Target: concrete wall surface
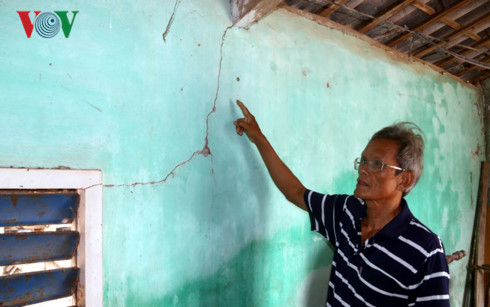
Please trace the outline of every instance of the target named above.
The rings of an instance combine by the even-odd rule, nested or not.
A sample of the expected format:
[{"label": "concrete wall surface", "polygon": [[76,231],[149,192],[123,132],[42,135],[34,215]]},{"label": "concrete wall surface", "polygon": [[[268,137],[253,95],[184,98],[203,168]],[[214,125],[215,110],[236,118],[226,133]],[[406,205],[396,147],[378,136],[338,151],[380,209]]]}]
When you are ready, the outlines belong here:
[{"label": "concrete wall surface", "polygon": [[[237,136],[232,123],[240,114],[234,100],[240,98],[254,114],[275,149],[306,187],[322,192],[352,193],[357,176],[352,164],[374,132],[396,121],[414,121],[426,134],[425,170],[418,185],[407,198],[413,214],[440,236],[448,252],[469,248],[476,201],[480,166],[485,149],[481,92],[419,64],[401,60],[365,42],[279,9],[248,29],[231,28],[230,6],[227,0],[127,1],[19,1],[0,1],[0,167],[101,169],[104,177],[103,244],[104,306],[321,306],[325,298],[332,251],[323,238],[309,231],[308,215],[287,202],[275,188],[254,146],[244,137]],[[28,39],[17,11],[30,11],[31,22],[35,12],[69,11],[68,20],[78,11],[67,39],[62,31],[52,38],[42,38],[35,28]],[[450,265],[452,305],[461,305],[468,258]]]}]

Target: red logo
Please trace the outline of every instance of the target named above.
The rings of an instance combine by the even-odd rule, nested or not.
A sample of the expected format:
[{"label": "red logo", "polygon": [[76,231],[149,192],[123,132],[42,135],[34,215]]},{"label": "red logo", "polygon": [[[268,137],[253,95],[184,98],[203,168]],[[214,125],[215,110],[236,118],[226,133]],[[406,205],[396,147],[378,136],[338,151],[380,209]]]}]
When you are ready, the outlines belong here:
[{"label": "red logo", "polygon": [[34,22],[31,20],[29,15],[30,11],[17,11],[25,31],[27,38],[31,37],[34,27],[37,33],[42,37],[47,38],[51,38],[58,34],[60,28],[62,29],[64,34],[66,38],[68,38],[75,20],[75,18],[79,11],[72,11],[73,16],[71,22],[69,21],[68,16],[68,11],[61,11],[47,12],[35,11]]}]

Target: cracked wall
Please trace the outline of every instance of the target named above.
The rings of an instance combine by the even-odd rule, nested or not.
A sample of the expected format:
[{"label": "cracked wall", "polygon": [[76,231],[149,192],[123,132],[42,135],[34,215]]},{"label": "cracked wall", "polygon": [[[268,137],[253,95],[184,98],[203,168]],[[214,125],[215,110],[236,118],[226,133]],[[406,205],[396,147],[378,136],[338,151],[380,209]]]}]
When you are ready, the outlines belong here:
[{"label": "cracked wall", "polygon": [[[104,177],[104,304],[108,306],[311,306],[325,299],[322,284],[326,283],[332,252],[323,239],[310,232],[306,213],[287,203],[275,188],[255,149],[247,140],[236,135],[232,121],[241,115],[234,102],[239,97],[249,108],[280,155],[307,187],[325,192],[352,193],[356,176],[352,163],[374,131],[397,120],[413,120],[425,131],[427,144],[425,169],[419,184],[407,198],[414,214],[440,236],[449,252],[469,248],[481,161],[483,157],[484,137],[479,91],[436,73],[420,64],[399,61],[364,42],[279,9],[248,30],[231,28],[229,1],[112,1],[85,3],[54,1],[46,8],[28,1],[0,5],[2,49],[0,53],[0,116],[1,166],[25,167],[102,169]],[[15,10],[48,10],[52,9],[80,10],[69,38],[26,38]],[[450,265],[452,303],[457,306],[461,301],[467,259]]]}]

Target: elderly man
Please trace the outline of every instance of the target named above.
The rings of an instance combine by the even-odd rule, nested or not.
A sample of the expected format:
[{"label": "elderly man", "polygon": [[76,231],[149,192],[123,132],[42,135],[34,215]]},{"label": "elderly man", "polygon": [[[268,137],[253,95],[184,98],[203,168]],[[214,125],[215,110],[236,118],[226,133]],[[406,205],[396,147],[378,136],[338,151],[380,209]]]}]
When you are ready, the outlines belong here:
[{"label": "elderly man", "polygon": [[400,123],[383,129],[374,134],[359,158],[354,160],[354,167],[359,173],[354,195],[325,195],[306,189],[290,170],[280,159],[260,129],[254,117],[243,104],[236,100],[245,117],[234,121],[238,135],[245,133],[256,146],[275,184],[290,202],[309,213],[311,224],[311,229],[318,232],[329,240],[335,249],[333,259],[326,306],[449,306],[449,273],[444,248],[440,239],[412,215],[404,198],[416,184],[422,172],[424,143],[418,127],[410,123]]}]

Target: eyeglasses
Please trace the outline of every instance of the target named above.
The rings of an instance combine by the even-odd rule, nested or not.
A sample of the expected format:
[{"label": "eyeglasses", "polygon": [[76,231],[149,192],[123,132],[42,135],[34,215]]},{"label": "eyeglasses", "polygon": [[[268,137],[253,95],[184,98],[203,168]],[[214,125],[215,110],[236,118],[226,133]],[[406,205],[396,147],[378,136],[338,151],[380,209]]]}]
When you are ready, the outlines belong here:
[{"label": "eyeglasses", "polygon": [[361,158],[356,158],[354,161],[354,168],[355,170],[359,170],[363,165],[367,165],[367,170],[371,173],[381,172],[385,166],[393,169],[403,171],[407,170],[399,167],[386,164],[381,160],[373,159],[369,160],[365,160]]}]

